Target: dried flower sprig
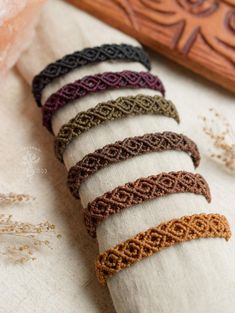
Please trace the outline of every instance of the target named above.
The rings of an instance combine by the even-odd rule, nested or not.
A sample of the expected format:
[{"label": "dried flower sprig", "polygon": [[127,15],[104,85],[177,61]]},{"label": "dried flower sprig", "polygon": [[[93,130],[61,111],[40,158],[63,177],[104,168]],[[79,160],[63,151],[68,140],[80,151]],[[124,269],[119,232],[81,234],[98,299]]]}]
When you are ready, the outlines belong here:
[{"label": "dried flower sprig", "polygon": [[[51,224],[47,221],[42,223],[36,224],[27,223],[15,221],[13,220],[11,215],[0,214],[0,233],[1,243],[2,249],[0,250],[0,254],[6,256],[15,262],[25,263],[30,260],[36,260],[34,253],[39,250],[40,247],[45,246],[50,248],[50,241],[44,238],[46,234],[46,237],[52,233],[55,234],[55,225]],[[10,241],[9,238],[6,240],[6,244],[4,245],[3,237],[8,237],[13,235],[14,244],[10,245],[9,244]],[[60,235],[57,235],[57,238],[60,238]]]},{"label": "dried flower sprig", "polygon": [[225,166],[225,168],[234,174],[235,172],[235,134],[230,123],[228,121],[223,115],[215,110],[216,109],[211,108],[210,111],[213,118],[201,117],[204,124],[203,129],[204,133],[211,139],[212,143],[212,149],[210,152],[210,157],[215,160],[221,164]]},{"label": "dried flower sprig", "polygon": [[[25,222],[21,222],[14,220],[12,215],[0,214],[0,238],[1,242],[0,249],[0,255],[7,257],[9,259],[15,263],[24,263],[28,261],[36,259],[35,254],[42,246],[46,246],[52,249],[49,239],[50,239],[50,236],[55,235],[58,239],[62,238],[60,234],[56,234],[55,225],[48,222],[48,221],[37,224],[34,224]],[[0,204],[9,205],[17,203],[24,202],[36,199],[31,196],[26,194],[22,194],[10,193],[6,194],[0,193]]]},{"label": "dried flower sprig", "polygon": [[36,199],[35,198],[29,195],[25,194],[18,194],[11,192],[6,194],[0,193],[0,204],[8,205],[22,202],[26,202],[32,200]]}]

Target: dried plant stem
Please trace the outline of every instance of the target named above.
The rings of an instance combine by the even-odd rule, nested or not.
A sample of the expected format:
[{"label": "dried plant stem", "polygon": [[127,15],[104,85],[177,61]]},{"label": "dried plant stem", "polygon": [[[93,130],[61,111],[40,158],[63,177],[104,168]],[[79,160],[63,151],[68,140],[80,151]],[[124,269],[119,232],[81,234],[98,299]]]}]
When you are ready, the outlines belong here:
[{"label": "dried plant stem", "polygon": [[[24,263],[28,261],[36,259],[35,252],[39,250],[42,246],[46,246],[51,248],[49,238],[52,235],[56,235],[57,238],[61,238],[61,234],[56,234],[55,229],[55,225],[50,223],[47,221],[38,224],[34,224],[25,222],[21,222],[14,220],[12,215],[0,214],[0,255],[4,256],[13,261],[19,263]],[[11,193],[6,194],[0,193],[0,204],[9,205],[21,202],[25,202],[34,199],[31,195]]]},{"label": "dried plant stem", "polygon": [[224,165],[226,169],[235,174],[235,134],[233,130],[231,125],[223,115],[219,113],[214,109],[210,109],[211,115],[212,113],[212,118],[202,117],[202,120],[204,124],[203,129],[204,133],[211,139],[212,146],[212,150],[210,153],[210,157],[220,163]]},{"label": "dried plant stem", "polygon": [[9,204],[13,204],[21,202],[25,202],[27,201],[34,200],[35,198],[31,196],[26,194],[22,194],[10,193],[6,194],[0,193],[0,204],[4,204],[5,205]]}]

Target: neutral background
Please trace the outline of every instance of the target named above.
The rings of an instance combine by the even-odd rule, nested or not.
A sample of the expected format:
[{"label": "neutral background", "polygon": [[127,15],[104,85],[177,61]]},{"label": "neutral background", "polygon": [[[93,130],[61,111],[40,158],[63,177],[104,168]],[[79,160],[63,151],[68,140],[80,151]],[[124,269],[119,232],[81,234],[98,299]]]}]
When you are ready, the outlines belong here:
[{"label": "neutral background", "polygon": [[[17,69],[13,69],[8,75],[5,87],[0,96],[0,138],[1,142],[0,149],[1,160],[0,167],[1,187],[3,192],[11,191],[28,193],[36,196],[36,201],[24,207],[4,209],[4,212],[10,212],[19,218],[36,223],[46,219],[57,225],[58,232],[62,234],[62,240],[51,239],[53,250],[44,249],[39,254],[36,261],[23,265],[12,265],[3,259],[0,263],[1,286],[0,291],[1,296],[0,313],[6,313],[15,312],[20,313],[43,312],[47,313],[60,312],[68,313],[77,312],[114,312],[110,296],[107,288],[101,288],[96,281],[94,270],[94,260],[98,250],[97,243],[89,238],[84,227],[79,202],[73,199],[66,187],[66,170],[55,158],[53,152],[53,138],[41,125],[41,115],[32,98],[29,86],[23,79]],[[213,204],[226,214],[232,226],[235,219],[235,177],[213,161],[209,156],[210,141],[202,131],[202,124],[198,116],[211,116],[208,108],[214,108],[224,114],[232,124],[235,120],[234,96],[222,89],[210,83],[154,53],[151,52],[152,72],[157,74],[163,81],[167,90],[167,98],[173,100],[179,112],[181,119],[180,131],[192,138],[198,144],[202,158],[199,172],[204,175],[210,185],[213,198]],[[34,150],[40,159],[35,168],[48,170],[46,174],[35,173],[31,178],[27,177],[26,170],[23,161],[25,155],[29,150]],[[224,288],[222,284],[215,288]],[[231,290],[235,291],[233,283]],[[228,244],[234,244],[234,240]]]}]

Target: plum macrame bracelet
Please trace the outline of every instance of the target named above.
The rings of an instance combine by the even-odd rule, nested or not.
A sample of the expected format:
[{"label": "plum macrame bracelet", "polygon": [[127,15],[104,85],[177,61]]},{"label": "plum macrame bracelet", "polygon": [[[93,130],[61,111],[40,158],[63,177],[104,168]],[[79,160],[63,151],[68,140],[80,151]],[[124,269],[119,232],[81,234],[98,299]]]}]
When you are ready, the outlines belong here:
[{"label": "plum macrame bracelet", "polygon": [[191,157],[195,167],[199,166],[200,159],[200,155],[196,144],[186,136],[172,132],[165,132],[161,133],[156,133],[146,134],[142,136],[126,138],[122,141],[118,141],[113,144],[109,144],[98,150],[85,156],[85,157],[69,170],[68,177],[68,186],[72,194],[77,198],[79,198],[79,189],[82,181],[98,171],[112,164],[151,152],[158,152],[170,150],[179,151],[183,151],[189,154]]},{"label": "plum macrame bracelet", "polygon": [[160,96],[152,96],[138,95],[136,96],[120,97],[114,100],[98,104],[97,106],[86,111],[78,113],[75,118],[71,119],[68,123],[62,126],[56,137],[54,146],[55,154],[59,161],[63,162],[63,154],[66,148],[71,142],[74,139],[82,133],[107,121],[119,119],[132,115],[149,114],[160,114],[175,119],[179,124],[179,118],[178,113],[173,103]]},{"label": "plum macrame bracelet", "polygon": [[70,72],[75,69],[79,68],[85,65],[100,62],[111,60],[126,60],[134,62],[138,62],[142,64],[149,70],[151,68],[148,54],[140,47],[136,47],[131,45],[125,44],[105,44],[100,46],[91,48],[86,48],[80,51],[77,51],[71,54],[69,54],[58,60],[50,64],[37,75],[34,78],[32,84],[32,91],[35,99],[38,106],[41,106],[41,98],[43,89],[50,83],[54,80]]},{"label": "plum macrame bracelet", "polygon": [[158,77],[148,72],[121,71],[123,72],[107,72],[91,76],[86,76],[83,78],[72,83],[66,85],[50,96],[47,100],[45,104],[42,108],[43,120],[43,125],[51,132],[51,123],[52,117],[58,110],[66,105],[70,102],[85,96],[91,93],[112,89],[127,88],[139,89],[137,88],[146,88],[159,91],[164,95],[165,91],[164,87],[162,83]]},{"label": "plum macrame bracelet", "polygon": [[89,203],[86,209],[84,209],[84,219],[88,232],[92,237],[96,237],[96,231],[97,225],[109,216],[117,213],[132,206],[137,205],[149,200],[175,193],[192,193],[204,196],[209,203],[211,200],[210,190],[208,185],[204,178],[200,175],[182,171],[177,172],[161,173],[162,174],[137,179],[137,180],[118,187],[111,191],[106,193]]},{"label": "plum macrame bracelet", "polygon": [[96,272],[98,280],[101,284],[105,284],[108,278],[122,270],[140,261],[141,260],[176,244],[196,239],[205,238],[223,238],[227,241],[231,238],[231,233],[229,224],[225,216],[218,214],[195,214],[190,216],[186,216],[163,223],[144,232],[142,232],[131,238],[100,254],[97,259],[96,264]]}]

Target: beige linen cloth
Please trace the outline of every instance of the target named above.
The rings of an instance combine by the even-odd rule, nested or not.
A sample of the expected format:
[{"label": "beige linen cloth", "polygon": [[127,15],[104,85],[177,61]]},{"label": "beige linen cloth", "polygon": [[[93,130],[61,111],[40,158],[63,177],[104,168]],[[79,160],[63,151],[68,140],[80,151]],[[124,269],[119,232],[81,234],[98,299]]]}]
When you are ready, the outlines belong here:
[{"label": "beige linen cloth", "polygon": [[[98,285],[95,278],[94,263],[98,251],[95,241],[86,235],[79,202],[73,199],[66,189],[66,172],[53,155],[53,137],[40,125],[41,115],[33,101],[25,84],[16,79],[16,74],[12,73],[9,79],[8,88],[3,97],[2,111],[7,117],[1,124],[1,135],[3,139],[2,154],[6,151],[8,155],[1,166],[1,170],[12,162],[14,167],[8,170],[7,182],[16,188],[30,191],[37,194],[38,200],[39,216],[46,216],[56,223],[64,236],[60,243],[56,243],[53,251],[42,256],[32,264],[21,267],[8,269],[7,274],[2,264],[0,273],[4,279],[4,297],[9,300],[0,304],[0,312],[76,312],[161,313],[234,313],[235,301],[235,268],[234,237],[228,242],[221,239],[205,239],[189,242],[167,249],[124,270],[108,280],[108,287],[115,308],[113,308],[106,288]],[[86,154],[109,143],[131,136],[152,132],[170,130],[184,133],[196,141],[203,156],[199,172],[204,175],[210,185],[213,199],[209,206],[202,196],[190,194],[178,194],[147,202],[110,217],[98,227],[97,236],[100,252],[138,233],[167,220],[188,214],[216,212],[225,214],[229,220],[233,232],[235,213],[234,177],[215,164],[207,155],[207,142],[202,133],[198,115],[206,115],[209,107],[215,107],[226,114],[232,122],[235,117],[235,109],[231,95],[156,55],[152,55],[153,73],[158,75],[164,82],[167,92],[166,97],[175,103],[182,121],[179,127],[174,120],[160,116],[146,116],[126,118],[121,121],[110,122],[89,131],[70,144],[64,155],[67,170]],[[135,40],[111,28],[92,17],[59,0],[51,0],[44,8],[35,38],[30,48],[21,58],[17,66],[20,73],[30,85],[34,75],[38,73],[44,66],[68,53],[87,47],[108,43],[123,43],[138,44]],[[120,185],[142,176],[157,174],[163,171],[172,171],[183,170],[195,172],[190,157],[184,153],[171,151],[144,155],[109,167],[98,172],[83,183],[81,189],[81,203],[83,207],[97,196]],[[59,111],[53,119],[53,128],[55,135],[61,126],[77,113],[94,106],[99,102],[139,93],[156,94],[148,90],[129,90],[125,89],[98,93],[74,102]],[[107,71],[118,71],[126,69],[139,71],[145,69],[140,64],[128,62],[104,62],[74,71],[47,87],[43,95],[44,100],[64,84],[87,75]],[[20,151],[16,156],[16,150],[31,144],[40,147],[41,167],[46,167],[48,171],[46,175],[35,175],[31,184],[15,173],[22,173],[18,168]],[[13,103],[16,96],[20,97],[18,102]],[[36,216],[30,210],[30,216]]]}]

